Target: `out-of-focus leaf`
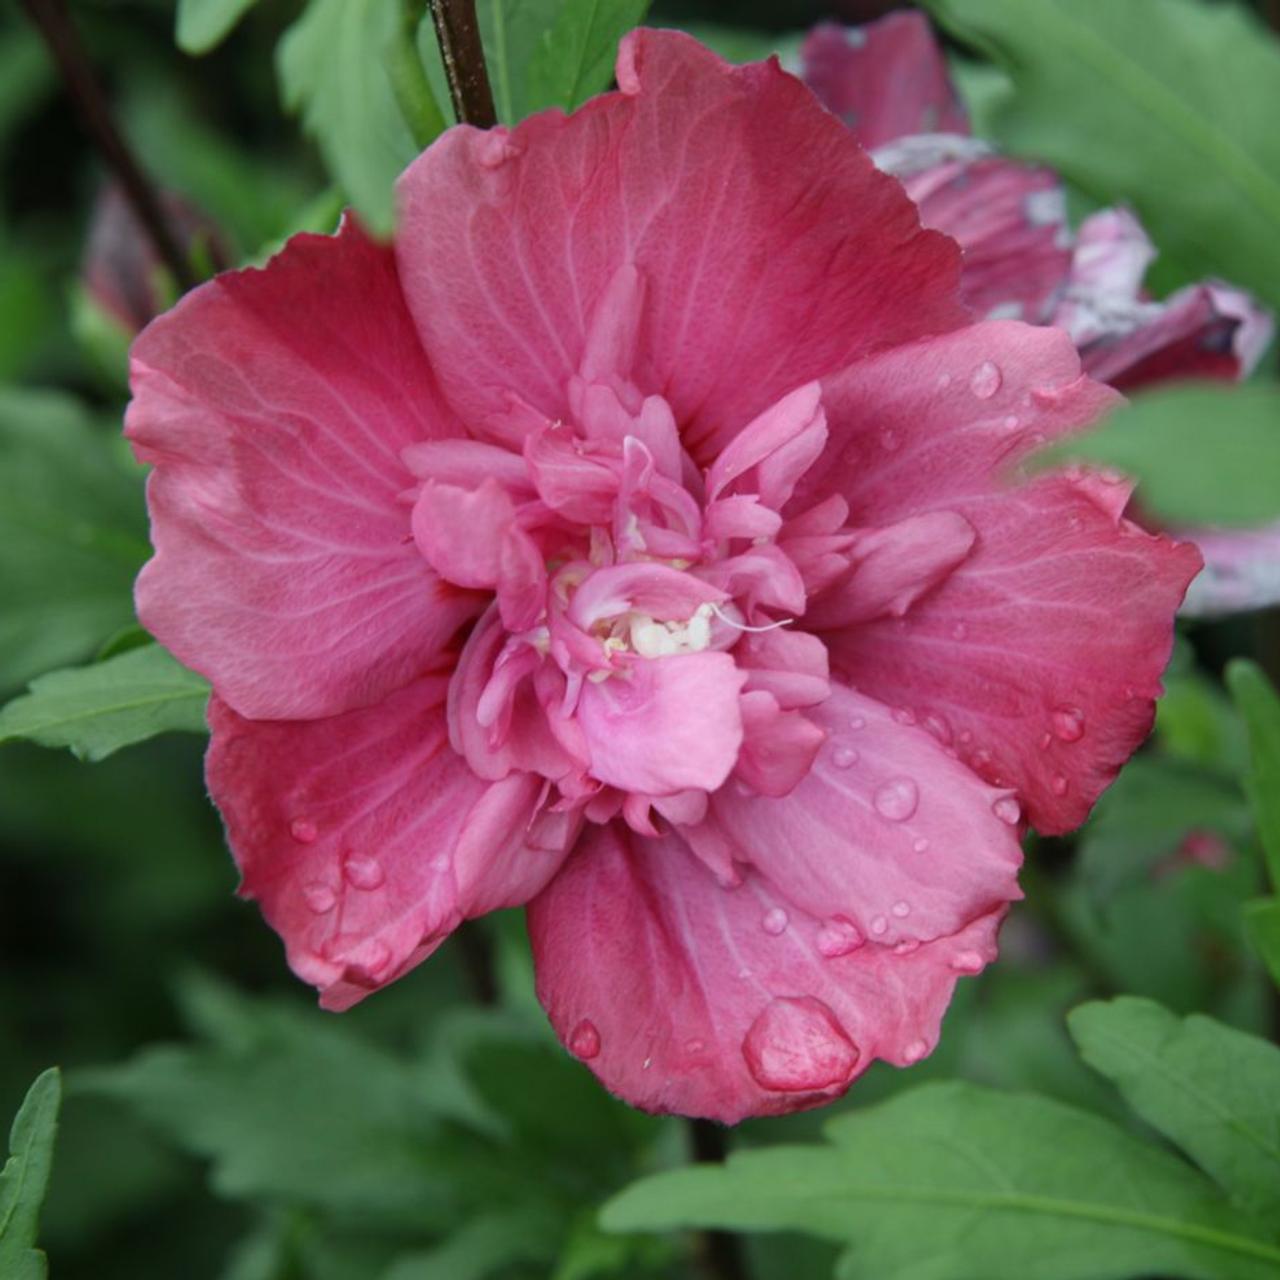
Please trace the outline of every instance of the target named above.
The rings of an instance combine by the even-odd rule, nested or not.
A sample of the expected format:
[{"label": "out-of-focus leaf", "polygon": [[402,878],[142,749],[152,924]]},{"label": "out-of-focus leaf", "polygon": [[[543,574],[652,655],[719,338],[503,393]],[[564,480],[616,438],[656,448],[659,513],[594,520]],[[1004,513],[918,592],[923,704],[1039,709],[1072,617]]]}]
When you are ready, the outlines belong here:
[{"label": "out-of-focus leaf", "polygon": [[696,1226],[748,1230],[798,1230],[847,1243],[839,1275],[890,1280],[1122,1280],[1152,1274],[1208,1280],[1265,1280],[1280,1266],[1280,1251],[1261,1222],[1227,1204],[1210,1180],[1179,1159],[1097,1116],[1045,1099],[955,1083],[923,1086],[872,1109],[838,1118],[827,1126],[828,1145],[776,1148],[732,1156],[726,1165],[682,1169],[641,1180],[605,1205],[601,1223],[613,1230],[657,1230]]},{"label": "out-of-focus leaf", "polygon": [[175,39],[179,47],[189,54],[200,55],[213,49],[225,38],[256,0],[178,0],[176,19]]},{"label": "out-of-focus leaf", "polygon": [[801,45],[806,33],[777,34],[748,28],[693,21],[680,23],[680,27],[728,61],[739,64],[764,60],[775,55],[789,68],[798,65]]},{"label": "out-of-focus leaf", "polygon": [[1115,1083],[1135,1112],[1170,1139],[1217,1181],[1236,1203],[1267,1220],[1280,1222],[1280,1050],[1258,1037],[1247,1035],[1201,1015],[1180,1019],[1153,1001],[1123,996],[1112,1001],[1087,1003],[1069,1014],[1069,1027],[1085,1061]]},{"label": "out-of-focus leaf", "polygon": [[53,68],[39,37],[31,26],[21,24],[0,33],[0,145],[4,144],[14,128],[26,114],[36,108],[55,83]]},{"label": "out-of-focus leaf", "polygon": [[1119,888],[1150,875],[1158,861],[1176,852],[1184,840],[1193,833],[1213,832],[1231,842],[1243,842],[1250,828],[1247,807],[1239,788],[1228,779],[1197,767],[1155,756],[1143,756],[1133,760],[1102,798],[1083,834],[1080,846],[1080,872],[1094,901],[1104,905]]},{"label": "out-of-focus leaf", "polygon": [[1196,764],[1208,770],[1224,770],[1238,776],[1247,770],[1248,745],[1244,722],[1217,681],[1208,678],[1189,665],[1186,669],[1166,671],[1165,692],[1157,704],[1155,739],[1164,753],[1180,760]]},{"label": "out-of-focus leaf", "polygon": [[9,1146],[10,1155],[0,1172],[0,1275],[6,1280],[43,1280],[48,1275],[45,1254],[35,1248],[39,1214],[49,1179],[61,1096],[61,1075],[55,1067],[39,1075],[31,1087],[13,1123]]},{"label": "out-of-focus leaf", "polygon": [[1280,698],[1263,672],[1254,662],[1239,658],[1228,664],[1225,680],[1248,729],[1251,760],[1246,786],[1252,804],[1259,837],[1265,853],[1273,885],[1280,892]]},{"label": "out-of-focus leaf", "polygon": [[491,1212],[474,1217],[437,1247],[402,1257],[384,1273],[382,1280],[482,1280],[514,1264],[529,1262],[544,1262],[555,1255],[561,1225],[542,1208]]},{"label": "out-of-focus leaf", "polygon": [[618,44],[622,37],[641,22],[648,7],[648,0],[562,0],[556,21],[543,35],[529,66],[530,98],[537,107],[558,106],[570,111],[607,87],[611,80]]},{"label": "out-of-focus leaf", "polygon": [[245,1000],[225,991],[212,995],[200,984],[187,996],[206,1031],[216,1030],[217,1038],[201,1044],[148,1048],[127,1064],[78,1074],[75,1087],[122,1101],[187,1152],[212,1160],[212,1185],[225,1197],[272,1203],[300,1201],[336,1212],[356,1212],[381,1217],[409,1214],[424,1223],[446,1222],[453,1197],[445,1169],[423,1156],[442,1140],[429,1093],[410,1064],[361,1039],[318,1010],[308,1015]]},{"label": "out-of-focus leaf", "polygon": [[1138,497],[1145,509],[1174,523],[1255,526],[1280,515],[1280,387],[1262,383],[1233,386],[1206,383],[1179,385],[1145,393],[1111,413],[1099,428],[1048,448],[1038,455],[1038,466],[1073,459],[1119,468],[1139,479]]},{"label": "out-of-focus leaf", "polygon": [[497,113],[503,123],[514,124],[547,103],[532,101],[529,88],[530,60],[545,33],[553,27],[565,0],[480,0],[477,9]]},{"label": "out-of-focus leaf", "polygon": [[206,732],[205,707],[210,689],[204,678],[183,667],[163,647],[153,644],[125,652],[91,665],[48,673],[32,682],[30,691],[0,709],[0,743],[24,737],[49,747],[69,747],[78,758],[96,761],[123,747],[169,731]]},{"label": "out-of-focus leaf", "polygon": [[1048,161],[1098,200],[1133,204],[1158,244],[1197,275],[1209,272],[1239,282],[1280,303],[1280,131],[1275,128],[1275,85],[1280,82],[1280,45],[1240,4],[1174,0],[927,0],[927,7],[952,34],[982,50],[1010,73],[1017,91],[995,120],[999,140],[1015,153]]},{"label": "out-of-focus leaf", "polygon": [[375,233],[387,234],[393,225],[393,183],[418,150],[399,109],[384,62],[391,42],[400,36],[400,0],[311,0],[305,12],[284,35],[277,50],[277,64],[285,106],[301,115],[305,129],[315,139],[330,171]]},{"label": "out-of-focus leaf", "polygon": [[148,553],[141,470],[129,465],[114,433],[93,423],[78,402],[61,394],[4,389],[0,391],[0,655],[0,689],[13,689],[39,672],[83,659],[105,638],[133,621],[132,581]]},{"label": "out-of-focus leaf", "polygon": [[1280,987],[1280,898],[1272,897],[1248,902],[1243,909],[1243,921],[1247,937],[1257,953],[1262,959],[1275,984]]},{"label": "out-of-focus leaf", "polygon": [[0,381],[11,379],[20,373],[47,338],[54,318],[46,284],[26,253],[19,246],[8,241],[0,231]]}]

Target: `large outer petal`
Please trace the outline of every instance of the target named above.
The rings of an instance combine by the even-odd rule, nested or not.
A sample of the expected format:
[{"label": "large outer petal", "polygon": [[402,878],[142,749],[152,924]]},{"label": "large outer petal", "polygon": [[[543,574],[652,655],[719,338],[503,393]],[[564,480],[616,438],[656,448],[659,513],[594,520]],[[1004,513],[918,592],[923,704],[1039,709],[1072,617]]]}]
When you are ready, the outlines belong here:
[{"label": "large outer petal", "polygon": [[920,231],[916,212],[896,182],[878,173],[841,124],[775,63],[730,67],[686,35],[642,30],[625,39],[616,74],[622,91],[595,99],[571,117],[543,112],[510,132],[452,129],[424,153],[400,180],[399,261],[409,303],[449,398],[472,429],[501,436],[510,392],[553,419],[567,416],[566,383],[582,362],[588,325],[620,267],[634,264],[644,291],[633,371],[637,387],[667,397],[690,445],[705,464],[738,429],[790,390],[865,353],[962,323],[955,297],[959,252],[946,238]]},{"label": "large outer petal", "polygon": [[1016,787],[1033,823],[1044,833],[1074,828],[1150,728],[1160,675],[1171,649],[1173,613],[1200,561],[1193,547],[1150,535],[1120,517],[1128,487],[1096,477],[1051,475],[1015,488],[1007,471],[1027,450],[1089,422],[1116,400],[1115,394],[1081,376],[1078,356],[1066,333],[1009,322],[990,322],[867,360],[826,383],[824,400],[832,434],[827,456],[814,467],[819,493],[836,490],[850,502],[852,524],[877,526],[932,510],[957,511],[978,533],[968,559],[901,619],[884,619],[825,635],[834,668],[857,687],[926,723],[990,781]]},{"label": "large outer petal", "polygon": [[822,1104],[839,1095],[877,1056],[902,1066],[916,1061],[931,1049],[958,975],[977,971],[993,958],[1001,908],[974,920],[954,935],[907,951],[871,944],[828,958],[819,939],[825,925],[792,906],[762,875],[750,870],[737,888],[724,889],[677,835],[644,839],[616,824],[591,830],[554,880],[528,907],[540,997],[559,1036],[613,1091],[642,1109],[707,1117],[731,1124],[751,1115],[778,1114]]},{"label": "large outer petal", "polygon": [[465,918],[525,902],[555,873],[576,830],[574,820],[554,815],[536,816],[543,782],[530,774],[514,774],[493,784],[477,778],[449,746],[444,711],[447,677],[429,676],[398,691],[378,705],[329,719],[303,722],[244,720],[215,697],[209,713],[213,735],[206,770],[210,793],[222,812],[229,841],[243,877],[241,893],[258,901],[268,922],[282,935],[293,971],[320,989],[325,1007],[344,1009],[422,961]]},{"label": "large outer petal", "polygon": [[826,22],[815,27],[806,38],[802,50],[804,80],[826,106],[847,124],[864,147],[875,148],[905,135],[943,133],[968,134],[968,118],[950,82],[942,50],[934,38],[927,18],[919,13],[899,11],[860,28],[845,28]]},{"label": "large outer petal", "polygon": [[829,699],[806,714],[827,733],[827,744],[804,779],[786,799],[772,800],[725,787],[712,798],[712,822],[728,840],[735,860],[750,863],[767,876],[787,902],[813,916],[835,918],[855,927],[859,935],[884,946],[931,941],[960,931],[969,922],[1020,896],[1015,878],[1021,861],[1016,808],[1005,792],[982,781],[922,727],[899,723],[883,704],[834,684]]},{"label": "large outer petal", "polygon": [[398,455],[407,444],[459,431],[443,402],[401,296],[392,255],[349,221],[336,237],[297,235],[265,269],[229,273],[196,290],[146,330],[133,347],[133,392],[125,427],[141,460],[156,464],[147,489],[156,554],[138,579],[137,602],[142,622],[187,665],[208,676],[222,698],[242,714],[260,718],[325,716],[369,703],[421,673],[476,608],[476,597],[441,583],[411,542],[409,508],[397,498],[414,480]]}]

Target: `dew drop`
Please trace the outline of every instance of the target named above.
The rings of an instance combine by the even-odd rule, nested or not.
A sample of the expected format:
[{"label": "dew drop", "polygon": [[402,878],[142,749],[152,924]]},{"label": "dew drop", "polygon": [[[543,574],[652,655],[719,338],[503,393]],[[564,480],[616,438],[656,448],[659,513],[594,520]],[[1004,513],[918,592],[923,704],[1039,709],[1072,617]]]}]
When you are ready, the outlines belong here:
[{"label": "dew drop", "polygon": [[706,1046],[703,1040],[694,1038],[686,1041],[684,1047],[686,1052],[691,1055],[697,1055],[703,1053]]},{"label": "dew drop", "polygon": [[970,950],[963,950],[956,953],[950,960],[950,967],[956,972],[964,974],[975,974],[981,971],[984,966],[983,958],[978,951]]},{"label": "dew drop", "polygon": [[368,891],[376,889],[385,882],[385,872],[380,862],[373,858],[354,856],[346,861],[343,869],[345,877],[355,888]]},{"label": "dew drop", "polygon": [[994,396],[1000,388],[1002,381],[1002,375],[998,366],[990,361],[983,361],[972,373],[969,384],[971,392],[978,398],[985,400]]},{"label": "dew drop", "polygon": [[832,762],[838,769],[848,769],[858,762],[859,754],[856,750],[847,746],[839,746],[832,752]]},{"label": "dew drop", "polygon": [[907,1044],[903,1052],[904,1061],[909,1065],[919,1062],[928,1054],[929,1047],[926,1041],[922,1039],[916,1039]]},{"label": "dew drop", "polygon": [[296,818],[290,824],[290,833],[293,839],[304,844],[309,844],[315,841],[318,835],[318,830],[315,823],[305,818]]},{"label": "dew drop", "polygon": [[917,718],[914,712],[910,708],[904,707],[894,708],[892,713],[893,719],[900,724],[910,726],[915,724]]},{"label": "dew drop", "polygon": [[859,1051],[829,1007],[814,996],[773,998],[752,1023],[742,1043],[742,1054],[752,1076],[761,1087],[781,1092],[806,1092],[844,1086],[851,1079],[859,1057]]},{"label": "dew drop", "polygon": [[583,1019],[576,1024],[569,1037],[568,1048],[573,1055],[584,1061],[591,1060],[599,1054],[601,1047],[601,1041],[598,1029],[589,1019]]},{"label": "dew drop", "polygon": [[891,821],[904,821],[914,814],[918,805],[919,795],[916,783],[908,777],[895,777],[878,787],[873,796],[873,806],[881,816]]},{"label": "dew drop", "polygon": [[370,977],[375,978],[387,968],[390,962],[392,953],[390,947],[383,941],[376,939],[368,943],[363,950],[357,967]]},{"label": "dew drop", "polygon": [[898,447],[900,442],[897,432],[892,429],[887,428],[880,433],[880,442],[883,449],[889,452],[895,451]]},{"label": "dew drop", "polygon": [[849,954],[863,945],[864,940],[861,934],[851,921],[841,916],[836,916],[825,922],[817,935],[816,944],[820,954],[829,959],[837,958]]},{"label": "dew drop", "polygon": [[943,745],[949,744],[952,737],[952,731],[946,719],[939,715],[931,713],[925,717],[923,724],[925,729]]},{"label": "dew drop", "polygon": [[1008,825],[1015,825],[1019,822],[1021,811],[1018,801],[1011,796],[1003,796],[995,801],[992,807],[994,815]]},{"label": "dew drop", "polygon": [[1046,750],[1051,744],[1052,740],[1052,734],[1046,731],[1039,740],[1039,749],[1042,751]]},{"label": "dew drop", "polygon": [[907,917],[910,913],[910,904],[903,900],[894,903],[891,910],[893,916],[900,919]]},{"label": "dew drop", "polygon": [[945,389],[951,385],[953,379],[951,374],[947,373],[943,373],[938,379],[938,383],[937,384],[940,389]]},{"label": "dew drop", "polygon": [[331,910],[335,905],[337,898],[335,891],[328,885],[322,882],[314,881],[305,885],[302,890],[305,903],[309,910],[316,914],[324,914]]},{"label": "dew drop", "polygon": [[1054,795],[1060,797],[1065,796],[1069,788],[1069,782],[1066,776],[1062,774],[1055,774],[1051,780],[1051,790]]},{"label": "dew drop", "polygon": [[849,727],[854,730],[860,730],[864,728],[866,723],[865,719],[861,716],[855,715],[849,719]]},{"label": "dew drop", "polygon": [[1064,742],[1071,743],[1080,740],[1085,730],[1085,721],[1084,714],[1077,706],[1058,706],[1051,712],[1051,724],[1054,735]]},{"label": "dew drop", "polygon": [[872,919],[870,927],[873,934],[877,936],[883,935],[886,931],[888,927],[888,920],[882,915],[878,915]]},{"label": "dew drop", "polygon": [[963,730],[958,736],[958,742],[962,745],[966,746],[972,743],[973,739],[973,733],[969,730]]},{"label": "dew drop", "polygon": [[919,940],[915,939],[904,939],[895,944],[892,949],[892,953],[899,956],[911,954],[918,950],[921,944]]},{"label": "dew drop", "polygon": [[963,640],[967,637],[968,631],[967,625],[962,622],[957,622],[951,629],[952,638],[959,640]]},{"label": "dew drop", "polygon": [[923,853],[929,848],[929,840],[925,837],[918,837],[913,843],[913,850],[918,853]]},{"label": "dew drop", "polygon": [[1003,421],[1002,425],[1004,430],[1008,433],[1012,433],[1018,430],[1020,423],[1020,419],[1015,415],[1008,415]]},{"label": "dew drop", "polygon": [[766,912],[761,921],[761,928],[768,934],[772,936],[779,936],[788,928],[789,920],[787,912],[781,908],[775,907]]}]

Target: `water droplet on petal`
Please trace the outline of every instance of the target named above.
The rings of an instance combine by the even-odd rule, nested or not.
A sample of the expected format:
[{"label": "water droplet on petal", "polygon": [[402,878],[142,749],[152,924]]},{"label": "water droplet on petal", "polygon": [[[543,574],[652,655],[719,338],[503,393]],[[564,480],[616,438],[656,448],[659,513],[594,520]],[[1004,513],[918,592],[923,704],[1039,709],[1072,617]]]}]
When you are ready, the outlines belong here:
[{"label": "water droplet on petal", "polygon": [[1058,706],[1051,712],[1052,731],[1061,741],[1069,743],[1076,742],[1083,736],[1085,729],[1084,713],[1076,706]]},{"label": "water droplet on petal", "polygon": [[945,745],[950,743],[952,735],[950,726],[943,716],[931,713],[925,717],[923,724],[926,730],[941,743]]},{"label": "water droplet on petal", "polygon": [[881,816],[891,821],[903,821],[911,817],[917,809],[919,797],[918,788],[915,782],[907,777],[897,777],[889,780],[876,789],[873,798],[873,806]]},{"label": "water droplet on petal", "polygon": [[1003,421],[1002,426],[1007,433],[1013,433],[1020,427],[1020,419],[1015,415],[1009,415]]},{"label": "water droplet on petal", "polygon": [[337,895],[331,887],[323,882],[315,881],[304,885],[302,892],[306,904],[309,910],[316,914],[323,914],[331,910],[336,903]]},{"label": "water droplet on petal", "polygon": [[344,961],[349,953],[359,945],[361,940],[359,936],[350,932],[339,932],[328,938],[324,943],[321,949],[321,953],[324,959],[331,963],[340,963]]},{"label": "water droplet on petal", "polygon": [[704,1040],[694,1038],[686,1041],[684,1047],[686,1052],[691,1055],[697,1055],[702,1053],[706,1048]]},{"label": "water droplet on petal", "polygon": [[789,920],[787,912],[781,908],[775,907],[766,912],[761,921],[761,927],[768,935],[777,936],[783,933],[788,928]]},{"label": "water droplet on petal", "polygon": [[976,974],[984,968],[984,960],[979,952],[972,950],[963,950],[958,952],[951,958],[950,967],[956,972],[966,974]]},{"label": "water droplet on petal", "polygon": [[847,955],[863,945],[864,940],[861,934],[851,921],[841,916],[836,916],[825,922],[817,935],[816,944],[820,954],[829,959]]},{"label": "water droplet on petal", "polygon": [[832,762],[837,768],[844,769],[852,767],[859,759],[859,753],[854,749],[847,746],[839,746],[832,752]]},{"label": "water droplet on petal", "polygon": [[390,947],[383,941],[376,939],[368,943],[362,952],[357,966],[371,978],[375,978],[385,971],[390,962],[392,953]]},{"label": "water droplet on petal", "polygon": [[937,384],[940,389],[945,389],[951,385],[953,379],[951,374],[947,373],[943,373],[939,378]]},{"label": "water droplet on petal", "polygon": [[929,845],[929,840],[924,837],[918,837],[913,844],[913,850],[918,853],[922,853],[928,849]]},{"label": "water droplet on petal", "polygon": [[959,640],[963,640],[967,637],[968,631],[967,625],[962,622],[958,622],[951,628],[951,634],[954,639]]},{"label": "water droplet on petal", "polygon": [[893,710],[892,716],[897,723],[910,726],[915,724],[917,719],[915,713],[910,708],[904,707],[900,707]]},{"label": "water droplet on petal", "polygon": [[1002,383],[1002,375],[998,366],[990,361],[985,361],[974,369],[969,382],[970,389],[977,398],[985,400],[995,396]]},{"label": "water droplet on petal", "polygon": [[910,904],[903,900],[894,903],[891,909],[893,916],[900,918],[904,918],[908,916],[910,912]]},{"label": "water droplet on petal", "polygon": [[1051,745],[1052,739],[1052,734],[1046,731],[1039,740],[1039,749],[1042,751],[1046,749]]},{"label": "water droplet on petal", "polygon": [[442,854],[432,859],[430,863],[431,869],[437,872],[442,873],[449,871],[451,867],[451,860],[447,854]]},{"label": "water droplet on petal", "polygon": [[601,1039],[597,1028],[589,1019],[581,1019],[571,1031],[568,1042],[569,1051],[583,1061],[594,1059],[599,1053],[601,1048]]},{"label": "water droplet on petal", "polygon": [[866,723],[865,719],[861,716],[855,715],[849,719],[849,727],[854,730],[860,730],[864,728]]},{"label": "water droplet on petal", "polygon": [[304,844],[309,844],[315,841],[318,835],[318,830],[314,822],[304,818],[296,818],[290,824],[290,833],[294,840]]},{"label": "water droplet on petal", "polygon": [[969,730],[963,730],[958,736],[958,741],[963,745],[969,745],[973,740],[973,733]]},{"label": "water droplet on petal", "polygon": [[921,944],[919,940],[915,939],[904,939],[895,944],[892,949],[892,954],[900,956],[910,954],[918,950]]},{"label": "water droplet on petal", "polygon": [[1011,796],[1003,796],[995,801],[992,807],[994,815],[1008,825],[1015,825],[1019,822],[1021,815],[1020,804]]},{"label": "water droplet on petal", "polygon": [[922,1039],[912,1040],[903,1050],[903,1059],[909,1065],[916,1063],[925,1057],[929,1051],[929,1047],[926,1041]]},{"label": "water droplet on petal", "polygon": [[872,919],[871,924],[871,931],[874,935],[879,936],[883,935],[886,931],[888,927],[888,922],[885,916],[879,915]]},{"label": "water droplet on petal", "polygon": [[892,429],[887,428],[880,433],[880,441],[881,445],[885,451],[892,451],[896,450],[900,442],[896,431]]},{"label": "water droplet on petal", "polygon": [[385,881],[385,872],[380,862],[370,857],[352,856],[346,862],[343,869],[346,879],[356,888],[369,891],[379,888]]},{"label": "water droplet on petal", "polygon": [[843,1086],[852,1078],[860,1053],[830,1008],[814,996],[773,998],[752,1023],[742,1043],[742,1053],[751,1075],[761,1087],[781,1092],[807,1092]]},{"label": "water droplet on petal", "polygon": [[1060,797],[1065,796],[1069,788],[1069,782],[1066,776],[1062,774],[1055,774],[1051,780],[1051,790],[1054,795]]}]

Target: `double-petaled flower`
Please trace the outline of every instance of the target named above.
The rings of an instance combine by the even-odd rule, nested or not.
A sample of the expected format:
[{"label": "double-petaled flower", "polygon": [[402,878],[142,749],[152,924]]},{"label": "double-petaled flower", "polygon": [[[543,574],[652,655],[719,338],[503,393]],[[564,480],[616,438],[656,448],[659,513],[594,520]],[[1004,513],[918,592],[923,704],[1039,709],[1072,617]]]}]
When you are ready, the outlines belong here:
[{"label": "double-petaled flower", "polygon": [[959,300],[960,254],[801,83],[769,64],[730,68],[684,35],[639,31],[623,42],[614,94],[504,130],[450,129],[401,178],[395,246],[380,247],[349,221],[335,237],[298,236],[265,268],[224,275],[190,295],[137,341],[127,433],[148,463],[155,553],[137,588],[145,625],[214,686],[208,780],[251,896],[284,938],[292,967],[339,1010],[416,966],[466,918],[526,903],[540,997],[561,1039],[606,1085],[639,1106],[732,1120],[836,1097],[876,1057],[904,1066],[929,1053],[956,979],[986,965],[1015,886],[1023,818],[1047,833],[1073,828],[1148,730],[1177,605],[1199,557],[1124,520],[1127,484],[1082,470],[1008,482],[1026,452],[1094,420],[1117,396],[1087,376],[1066,333],[1007,321],[975,323]]}]

